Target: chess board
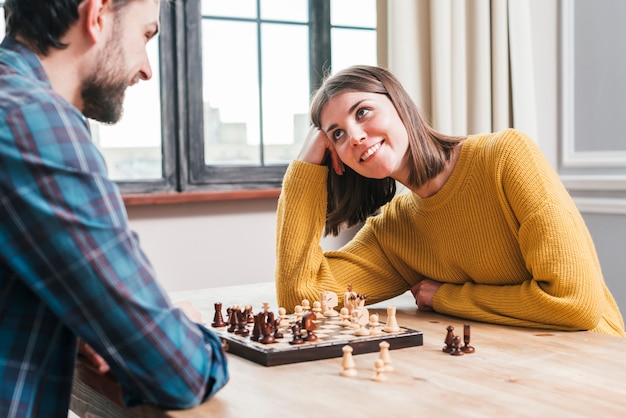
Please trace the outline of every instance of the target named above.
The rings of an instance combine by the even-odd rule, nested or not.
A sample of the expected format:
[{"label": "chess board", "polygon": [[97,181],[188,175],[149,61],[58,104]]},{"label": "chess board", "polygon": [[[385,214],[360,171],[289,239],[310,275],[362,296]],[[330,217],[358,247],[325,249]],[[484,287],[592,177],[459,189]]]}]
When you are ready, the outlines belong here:
[{"label": "chess board", "polygon": [[[379,335],[357,336],[354,329],[341,325],[341,317],[325,317],[314,321],[317,327],[314,332],[318,339],[311,342],[306,341],[299,345],[292,345],[293,334],[290,327],[281,328],[284,334],[283,338],[277,339],[275,343],[265,344],[252,340],[249,336],[242,336],[227,331],[227,327],[216,328],[209,326],[222,340],[225,351],[249,360],[264,366],[272,366],[339,357],[343,355],[342,348],[346,345],[352,346],[354,354],[359,354],[380,351],[379,343],[386,340],[390,345],[389,350],[423,345],[423,333],[419,331],[402,327],[396,332],[388,332],[382,331],[385,325],[382,321],[377,329],[381,330]],[[289,314],[287,319],[292,323],[296,321],[295,316]],[[248,327],[252,335],[252,323]]]}]

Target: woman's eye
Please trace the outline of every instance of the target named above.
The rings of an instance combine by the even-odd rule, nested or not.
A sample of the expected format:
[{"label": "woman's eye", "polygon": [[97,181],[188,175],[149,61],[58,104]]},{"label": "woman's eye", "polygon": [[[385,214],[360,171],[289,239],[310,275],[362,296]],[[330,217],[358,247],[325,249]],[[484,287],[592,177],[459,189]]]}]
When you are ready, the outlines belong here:
[{"label": "woman's eye", "polygon": [[370,110],[366,108],[362,108],[357,111],[357,117],[360,118],[366,115]]},{"label": "woman's eye", "polygon": [[338,141],[343,135],[343,131],[338,129],[339,130],[335,130],[332,134],[333,139],[336,141]]}]

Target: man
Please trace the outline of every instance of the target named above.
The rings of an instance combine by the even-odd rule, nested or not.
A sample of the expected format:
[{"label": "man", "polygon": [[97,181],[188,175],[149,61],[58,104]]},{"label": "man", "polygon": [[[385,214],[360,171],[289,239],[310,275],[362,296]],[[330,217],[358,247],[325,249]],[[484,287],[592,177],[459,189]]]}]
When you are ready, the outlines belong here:
[{"label": "man", "polygon": [[[7,36],[0,46],[0,417],[67,417],[78,337],[87,344],[85,353],[100,354],[102,370],[109,368],[122,387],[126,404],[150,403],[167,408],[188,408],[211,397],[228,382],[228,369],[219,338],[172,305],[155,280],[154,273],[129,225],[117,186],[107,178],[104,161],[92,143],[85,117],[112,123],[121,117],[125,88],[152,76],[145,46],[158,33],[159,0],[5,0]],[[197,312],[187,304],[181,308],[198,321]]]}]

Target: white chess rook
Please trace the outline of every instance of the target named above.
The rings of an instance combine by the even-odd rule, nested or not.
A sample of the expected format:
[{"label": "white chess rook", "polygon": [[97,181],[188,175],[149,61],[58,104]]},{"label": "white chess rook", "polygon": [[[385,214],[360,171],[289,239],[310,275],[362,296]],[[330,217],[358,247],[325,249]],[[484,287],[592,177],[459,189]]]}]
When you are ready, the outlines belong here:
[{"label": "white chess rook", "polygon": [[387,307],[387,318],[386,325],[383,330],[386,332],[399,332],[400,328],[397,321],[396,314],[396,307],[394,306],[391,306]]}]

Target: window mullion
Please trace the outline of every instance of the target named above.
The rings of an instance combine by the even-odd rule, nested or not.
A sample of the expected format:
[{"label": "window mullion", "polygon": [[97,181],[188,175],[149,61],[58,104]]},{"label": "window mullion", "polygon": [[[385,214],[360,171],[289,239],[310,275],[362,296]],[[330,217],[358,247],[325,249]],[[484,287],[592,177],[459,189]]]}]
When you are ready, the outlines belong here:
[{"label": "window mullion", "polygon": [[259,105],[259,149],[260,167],[265,167],[264,137],[264,123],[263,100],[263,70],[262,47],[261,7],[260,4],[261,0],[257,0],[257,50],[258,58],[257,62],[258,70],[258,83]]},{"label": "window mullion", "polygon": [[330,0],[309,0],[309,9],[310,31],[309,37],[310,57],[310,85],[311,91],[315,90],[321,83],[325,73],[330,70],[331,64],[331,31],[330,8]]}]

